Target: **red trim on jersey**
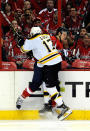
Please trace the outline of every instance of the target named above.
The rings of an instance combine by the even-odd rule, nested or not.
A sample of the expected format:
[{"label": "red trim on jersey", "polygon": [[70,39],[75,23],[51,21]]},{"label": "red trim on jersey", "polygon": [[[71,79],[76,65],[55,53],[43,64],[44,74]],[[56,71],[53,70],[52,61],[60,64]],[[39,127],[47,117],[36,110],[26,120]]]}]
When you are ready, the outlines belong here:
[{"label": "red trim on jersey", "polygon": [[54,47],[56,44],[56,49],[60,50],[63,49],[63,45],[55,36],[51,36],[51,40],[52,40]]}]

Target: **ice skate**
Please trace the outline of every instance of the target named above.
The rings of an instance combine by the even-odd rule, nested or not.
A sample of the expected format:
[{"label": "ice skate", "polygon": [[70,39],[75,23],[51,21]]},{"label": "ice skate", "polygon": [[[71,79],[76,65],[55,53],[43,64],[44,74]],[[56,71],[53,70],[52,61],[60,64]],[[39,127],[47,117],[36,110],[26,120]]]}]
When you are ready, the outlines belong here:
[{"label": "ice skate", "polygon": [[60,114],[59,114],[57,118],[62,121],[63,120],[69,116],[72,112],[72,110],[64,104],[61,106],[57,108],[61,108],[62,109]]},{"label": "ice skate", "polygon": [[23,103],[24,99],[24,98],[20,96],[20,97],[17,98],[16,104],[16,108],[19,109],[20,109]]}]

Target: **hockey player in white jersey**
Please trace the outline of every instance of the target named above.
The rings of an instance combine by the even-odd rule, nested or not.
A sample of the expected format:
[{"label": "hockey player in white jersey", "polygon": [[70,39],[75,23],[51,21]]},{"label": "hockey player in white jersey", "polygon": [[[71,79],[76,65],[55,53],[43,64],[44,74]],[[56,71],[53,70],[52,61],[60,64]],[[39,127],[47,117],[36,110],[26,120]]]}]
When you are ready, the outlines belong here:
[{"label": "hockey player in white jersey", "polygon": [[[18,43],[21,48],[23,52],[27,52],[31,50],[32,50],[33,54],[33,55],[37,60],[37,66],[43,68],[43,75],[45,83],[47,90],[47,91],[51,97],[56,103],[58,108],[62,109],[61,113],[58,115],[58,119],[63,120],[61,119],[65,119],[68,115],[70,115],[72,112],[69,107],[67,107],[64,103],[62,99],[62,96],[58,92],[56,88],[56,86],[58,79],[58,73],[60,70],[62,58],[56,49],[53,48],[51,38],[50,40],[50,35],[46,34],[42,34],[42,32],[40,28],[38,27],[32,27],[30,33],[31,38],[24,41],[24,39],[20,38],[19,39],[19,43]],[[16,106],[18,107],[23,102],[24,98],[28,97],[28,96],[38,89],[34,89],[30,87],[27,87],[20,97],[17,99]],[[64,114],[67,113],[67,115]]]}]

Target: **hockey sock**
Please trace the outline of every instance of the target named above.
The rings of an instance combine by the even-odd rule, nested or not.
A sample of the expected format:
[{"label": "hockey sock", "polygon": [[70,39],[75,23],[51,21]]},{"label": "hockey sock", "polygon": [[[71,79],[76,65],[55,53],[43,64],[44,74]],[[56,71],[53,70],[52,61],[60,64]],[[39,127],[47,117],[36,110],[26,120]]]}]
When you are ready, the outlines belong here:
[{"label": "hockey sock", "polygon": [[55,107],[56,103],[54,100],[52,100],[48,92],[46,91],[44,91],[44,103],[47,104],[52,105],[50,106]]},{"label": "hockey sock", "polygon": [[59,94],[56,88],[57,87],[53,87],[51,88],[47,88],[47,90],[51,96],[51,100],[52,99],[56,102],[57,106],[59,106],[63,104],[62,96]]},{"label": "hockey sock", "polygon": [[44,91],[44,103],[49,103],[50,97],[48,92],[46,91]]},{"label": "hockey sock", "polygon": [[25,89],[22,94],[21,96],[24,98],[29,97],[32,92],[30,89],[31,88],[25,88]]},{"label": "hockey sock", "polygon": [[51,101],[52,107],[55,107],[56,106],[56,102],[53,100]]},{"label": "hockey sock", "polygon": [[43,82],[42,87],[43,85],[44,95],[44,103],[47,104],[48,104],[50,99],[51,99],[49,93],[47,92],[47,88],[45,84],[45,82]]},{"label": "hockey sock", "polygon": [[57,97],[55,99],[56,104],[57,102],[57,106],[61,106],[63,103],[62,96],[58,93]]}]

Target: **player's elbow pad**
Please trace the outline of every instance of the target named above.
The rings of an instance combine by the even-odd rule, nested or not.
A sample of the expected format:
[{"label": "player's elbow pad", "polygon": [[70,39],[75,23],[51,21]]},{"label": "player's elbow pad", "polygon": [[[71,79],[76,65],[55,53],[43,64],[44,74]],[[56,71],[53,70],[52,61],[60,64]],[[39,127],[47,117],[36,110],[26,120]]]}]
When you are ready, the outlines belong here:
[{"label": "player's elbow pad", "polygon": [[20,47],[24,45],[24,40],[25,42],[24,38],[19,38],[18,41],[18,46]]}]

